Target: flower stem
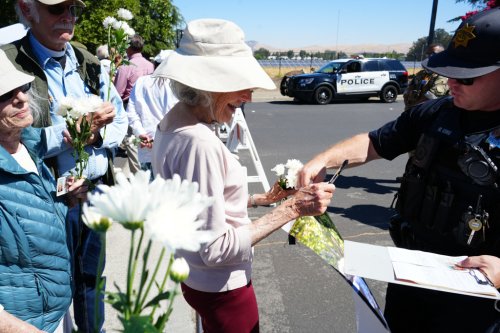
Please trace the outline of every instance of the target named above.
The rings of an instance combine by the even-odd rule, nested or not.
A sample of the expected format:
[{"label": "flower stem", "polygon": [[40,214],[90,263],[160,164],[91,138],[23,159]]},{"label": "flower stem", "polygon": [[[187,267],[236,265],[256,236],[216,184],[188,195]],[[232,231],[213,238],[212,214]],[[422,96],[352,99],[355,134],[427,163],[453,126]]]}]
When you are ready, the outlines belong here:
[{"label": "flower stem", "polygon": [[130,280],[133,280],[131,274],[132,276],[131,268],[132,270],[132,261],[134,252],[135,240],[135,230],[131,230],[131,235],[130,248],[128,264],[127,269],[127,282],[126,299],[126,303],[124,311],[124,318],[125,320],[129,320],[131,315],[131,311],[130,307],[131,303],[130,298],[131,300],[132,281]]},{"label": "flower stem", "polygon": [[[135,314],[140,314],[142,308],[141,299],[143,290],[148,278],[147,271],[147,264],[149,257],[150,251],[152,244],[152,240],[150,239],[144,252],[143,259],[143,266],[141,274],[141,278],[138,292],[135,300],[135,304],[133,312]],[[149,286],[144,293],[144,298],[148,297],[147,296],[149,291]],[[156,269],[155,272],[150,281],[154,281],[154,277],[156,274]],[[156,265],[158,266],[159,261]],[[150,286],[152,282],[149,283]]]},{"label": "flower stem", "polygon": [[106,233],[99,233],[101,245],[98,264],[96,277],[95,292],[94,316],[94,332],[99,332],[100,320],[100,310],[101,292],[103,288],[103,281],[102,277],[104,261],[105,252],[106,244]]},{"label": "flower stem", "polygon": [[162,317],[160,322],[159,322],[155,325],[161,333],[163,331],[164,327],[168,321],[170,315],[173,310],[173,303],[175,298],[177,294],[178,287],[180,283],[175,283],[175,285],[169,296],[169,303],[165,316]]},{"label": "flower stem", "polygon": [[[170,274],[171,267],[174,261],[174,254],[171,254],[170,257],[166,273],[165,272],[164,278],[159,288],[158,294],[162,293],[165,288],[168,278]],[[152,310],[151,314],[151,318],[153,318],[158,305],[155,305]]]}]

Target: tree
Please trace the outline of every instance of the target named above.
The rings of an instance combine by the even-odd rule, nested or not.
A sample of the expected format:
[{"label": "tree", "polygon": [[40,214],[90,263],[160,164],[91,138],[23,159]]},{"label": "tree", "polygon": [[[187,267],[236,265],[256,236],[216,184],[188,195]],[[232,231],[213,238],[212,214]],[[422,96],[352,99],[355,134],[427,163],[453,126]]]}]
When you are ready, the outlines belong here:
[{"label": "tree", "polygon": [[[406,56],[406,61],[422,61],[425,57],[425,51],[427,47],[427,37],[422,37],[417,40],[413,44],[410,48]],[[451,40],[452,36],[447,32],[443,29],[436,29],[434,36],[434,44],[442,44],[445,48]]]},{"label": "tree", "polygon": [[300,50],[299,52],[299,56],[303,59],[307,56],[307,52],[304,50]]},{"label": "tree", "polygon": [[294,56],[294,51],[292,50],[288,50],[286,54],[286,56],[289,58],[287,59],[292,59]]},{"label": "tree", "polygon": [[261,60],[266,59],[270,56],[270,51],[264,48],[260,48],[254,52],[254,56],[257,60]]},{"label": "tree", "polygon": [[[177,7],[173,5],[171,0],[106,0],[104,1],[86,0],[86,8],[76,24],[74,40],[83,44],[93,53],[98,45],[107,44],[107,35],[102,23],[107,16],[112,16],[116,17],[116,13],[119,8],[125,8],[131,11],[135,18],[129,22],[131,27],[140,35],[144,38],[145,43],[144,52],[145,56],[152,56],[157,54],[160,50],[174,47],[175,41],[175,30],[182,24],[183,20]],[[2,0],[5,2],[0,13],[0,27],[9,25],[18,22],[14,9],[15,0]]]}]

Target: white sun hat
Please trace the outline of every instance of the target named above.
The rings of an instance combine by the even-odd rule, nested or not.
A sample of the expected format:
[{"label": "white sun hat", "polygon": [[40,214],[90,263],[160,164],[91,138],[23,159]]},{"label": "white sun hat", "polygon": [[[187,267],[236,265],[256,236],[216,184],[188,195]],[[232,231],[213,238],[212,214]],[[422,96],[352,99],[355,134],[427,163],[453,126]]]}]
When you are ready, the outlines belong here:
[{"label": "white sun hat", "polygon": [[152,59],[157,63],[161,63],[169,57],[174,51],[172,50],[162,50]]},{"label": "white sun hat", "polygon": [[[68,1],[69,0],[36,0],[46,5],[54,5]],[[75,0],[75,2],[85,7],[85,3],[83,1],[79,0]]]},{"label": "white sun hat", "polygon": [[7,57],[4,51],[0,49],[0,96],[5,94],[28,83],[33,81],[34,77],[26,74],[16,69],[15,67]]},{"label": "white sun hat", "polygon": [[255,88],[261,88],[271,90],[276,88],[275,84],[262,68],[253,55],[251,48],[246,44],[243,31],[233,22],[219,19],[200,19],[189,22],[184,32],[178,48],[164,61],[158,67],[153,74],[153,77],[166,77],[196,89],[211,92],[231,92]]}]

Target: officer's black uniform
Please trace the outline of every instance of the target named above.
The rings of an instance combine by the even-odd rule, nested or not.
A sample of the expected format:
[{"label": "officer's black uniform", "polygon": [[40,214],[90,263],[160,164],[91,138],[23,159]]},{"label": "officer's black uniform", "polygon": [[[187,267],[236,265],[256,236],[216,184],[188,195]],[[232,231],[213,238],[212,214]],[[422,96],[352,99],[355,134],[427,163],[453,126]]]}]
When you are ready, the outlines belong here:
[{"label": "officer's black uniform", "polygon": [[[391,222],[391,234],[396,244],[406,248],[423,250],[453,256],[486,254],[500,256],[500,178],[495,167],[500,165],[500,148],[494,139],[495,129],[500,128],[500,111],[492,112],[465,111],[454,106],[450,97],[427,102],[402,113],[398,119],[368,134],[379,156],[389,160],[409,151],[416,150],[407,165],[396,206],[398,214]],[[495,309],[493,300],[390,284],[387,291],[385,314],[392,332],[485,332],[500,315]],[[479,219],[485,229],[475,233],[468,244],[471,231],[467,223],[474,218]]]}]

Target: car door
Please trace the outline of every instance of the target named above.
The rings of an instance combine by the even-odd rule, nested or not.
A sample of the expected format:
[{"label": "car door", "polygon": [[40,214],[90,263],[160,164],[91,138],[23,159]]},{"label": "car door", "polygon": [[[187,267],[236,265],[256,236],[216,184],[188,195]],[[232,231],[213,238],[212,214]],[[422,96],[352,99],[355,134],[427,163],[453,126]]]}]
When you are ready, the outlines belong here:
[{"label": "car door", "polygon": [[337,77],[337,93],[344,94],[356,93],[362,90],[362,82],[361,62],[357,61],[350,61],[341,68]]},{"label": "car door", "polygon": [[389,72],[380,67],[381,63],[377,60],[368,60],[361,65],[363,65],[362,69],[363,69],[364,78],[363,82],[364,86],[364,90],[368,92],[379,91],[384,84],[389,80]]}]

